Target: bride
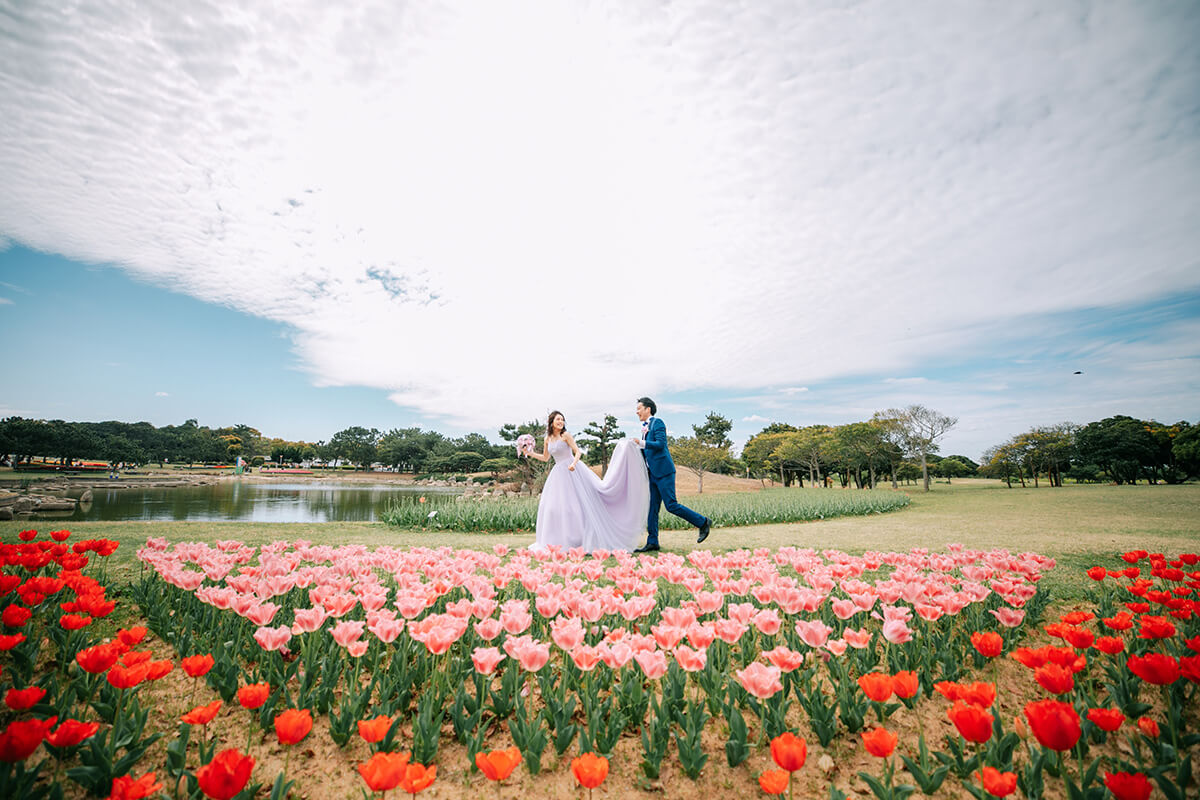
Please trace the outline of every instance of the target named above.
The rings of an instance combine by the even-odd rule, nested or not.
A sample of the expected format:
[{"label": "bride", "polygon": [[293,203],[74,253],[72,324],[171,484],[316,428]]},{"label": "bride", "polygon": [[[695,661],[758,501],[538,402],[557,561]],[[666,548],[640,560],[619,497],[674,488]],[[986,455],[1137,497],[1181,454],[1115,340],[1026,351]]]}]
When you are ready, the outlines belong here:
[{"label": "bride", "polygon": [[554,466],[547,477],[540,497],[536,526],[536,540],[530,549],[541,550],[553,545],[565,548],[581,547],[588,552],[596,550],[632,550],[645,530],[649,505],[649,482],[645,463],[636,444],[630,440],[618,440],[605,479],[601,479],[587,466],[577,467],[582,455],[572,436],[566,430],[564,414],[554,410],[548,417],[544,446],[541,454],[529,449],[524,454],[544,462],[554,460]]}]

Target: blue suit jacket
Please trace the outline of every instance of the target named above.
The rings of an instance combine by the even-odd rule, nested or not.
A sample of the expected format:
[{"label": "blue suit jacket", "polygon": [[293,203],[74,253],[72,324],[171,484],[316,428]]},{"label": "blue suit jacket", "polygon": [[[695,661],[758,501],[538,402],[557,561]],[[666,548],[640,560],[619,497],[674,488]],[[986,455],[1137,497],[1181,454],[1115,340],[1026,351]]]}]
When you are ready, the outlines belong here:
[{"label": "blue suit jacket", "polygon": [[657,479],[662,479],[674,474],[676,469],[668,449],[665,423],[656,417],[652,417],[647,431],[643,456],[646,462],[648,471],[651,477]]}]

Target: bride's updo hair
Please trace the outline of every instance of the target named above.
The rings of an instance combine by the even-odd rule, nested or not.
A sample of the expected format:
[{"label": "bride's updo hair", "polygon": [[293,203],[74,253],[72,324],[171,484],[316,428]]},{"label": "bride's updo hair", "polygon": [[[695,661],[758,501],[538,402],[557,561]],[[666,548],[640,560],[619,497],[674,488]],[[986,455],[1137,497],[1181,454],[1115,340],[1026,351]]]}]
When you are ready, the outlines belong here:
[{"label": "bride's updo hair", "polygon": [[560,411],[555,410],[555,411],[550,412],[547,422],[546,435],[548,439],[556,434],[553,428],[554,420],[556,416],[563,416],[564,422],[564,434],[566,430],[565,423],[565,415],[562,415]]}]

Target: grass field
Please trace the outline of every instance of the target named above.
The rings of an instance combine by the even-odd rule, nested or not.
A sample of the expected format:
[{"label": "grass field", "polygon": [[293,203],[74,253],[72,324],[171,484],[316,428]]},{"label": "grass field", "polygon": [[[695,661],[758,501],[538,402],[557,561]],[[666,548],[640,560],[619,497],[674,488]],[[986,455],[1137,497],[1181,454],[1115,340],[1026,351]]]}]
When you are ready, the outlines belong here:
[{"label": "grass field", "polygon": [[[786,546],[838,549],[853,553],[874,550],[944,549],[951,541],[982,550],[1000,546],[1015,551],[1036,551],[1055,557],[1063,568],[1049,574],[1045,582],[1058,596],[1078,596],[1086,580],[1081,571],[1104,556],[1136,548],[1173,553],[1200,550],[1200,485],[1168,486],[1070,486],[1053,489],[1007,489],[1001,481],[963,480],[950,485],[937,484],[931,493],[909,490],[912,501],[906,508],[885,514],[808,522],[715,529],[705,546],[714,550]],[[93,522],[71,524],[76,538],[113,538],[123,543],[109,564],[116,578],[136,575],[139,570],[134,551],[149,537],[162,536],[171,541],[211,541],[236,538],[253,545],[280,539],[303,539],[319,543],[406,546],[442,546],[489,549],[497,543],[517,547],[533,543],[533,532],[490,534],[396,528],[382,523],[324,523],[314,524],[175,522]],[[664,531],[660,539],[665,550],[684,553],[695,547],[694,531]],[[0,523],[0,537],[14,542],[18,531],[28,527],[50,530],[61,526],[51,521]]]}]

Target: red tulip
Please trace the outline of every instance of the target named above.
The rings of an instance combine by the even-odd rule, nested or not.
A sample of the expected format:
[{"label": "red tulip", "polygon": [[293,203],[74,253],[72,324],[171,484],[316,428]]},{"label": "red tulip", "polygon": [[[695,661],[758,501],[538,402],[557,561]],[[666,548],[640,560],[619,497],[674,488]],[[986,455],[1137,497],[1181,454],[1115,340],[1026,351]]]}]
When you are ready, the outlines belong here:
[{"label": "red tulip", "polygon": [[271,690],[268,683],[262,682],[263,683],[250,684],[239,688],[237,692],[238,701],[245,709],[252,710],[259,708],[266,702],[270,695]]},{"label": "red tulip", "polygon": [[873,672],[862,675],[858,680],[859,687],[870,700],[881,703],[889,700],[893,693],[893,684],[891,676],[881,673]]},{"label": "red tulip", "polygon": [[53,717],[47,720],[28,720],[11,722],[0,735],[0,761],[11,763],[21,762],[28,758],[42,742],[50,728],[56,723],[58,717]]},{"label": "red tulip", "polygon": [[975,649],[982,655],[988,658],[993,658],[1001,654],[1003,647],[1003,640],[999,633],[993,632],[975,632],[971,634],[970,640]]},{"label": "red tulip", "polygon": [[1013,772],[1001,772],[994,767],[986,766],[981,773],[981,783],[987,792],[997,797],[1005,797],[1016,790],[1017,782],[1017,775]]},{"label": "red tulip", "polygon": [[572,760],[571,765],[572,772],[579,784],[588,789],[593,789],[601,785],[607,776],[609,769],[609,762],[605,757],[589,752]]},{"label": "red tulip", "polygon": [[1092,708],[1087,713],[1088,719],[1104,731],[1111,732],[1118,730],[1126,718],[1119,710],[1104,708]]},{"label": "red tulip", "polygon": [[0,615],[0,620],[6,626],[12,628],[23,627],[32,616],[32,611],[20,605],[13,604],[6,607]]},{"label": "red tulip", "polygon": [[1140,657],[1136,656],[1130,656],[1127,662],[1129,670],[1146,682],[1156,685],[1168,685],[1174,683],[1179,677],[1179,662],[1174,658],[1162,653],[1152,652]]},{"label": "red tulip", "polygon": [[1050,663],[1039,668],[1035,671],[1034,676],[1038,683],[1045,689],[1053,694],[1062,694],[1072,691],[1075,687],[1073,674],[1070,670],[1056,664]]},{"label": "red tulip", "polygon": [[54,747],[63,748],[75,746],[94,735],[99,729],[99,723],[95,722],[86,723],[72,719],[68,719],[63,721],[55,731],[45,736],[45,741]]},{"label": "red tulip", "polygon": [[1157,738],[1160,734],[1159,724],[1151,718],[1147,717],[1138,718],[1137,725],[1140,731],[1148,738]]},{"label": "red tulip", "polygon": [[206,725],[211,722],[219,711],[222,705],[222,701],[218,699],[206,705],[200,706],[181,716],[182,722],[192,725]]},{"label": "red tulip", "polygon": [[76,655],[76,661],[80,668],[91,674],[98,674],[106,671],[116,663],[120,655],[119,650],[115,645],[110,643],[96,645],[79,651]]},{"label": "red tulip", "polygon": [[977,706],[971,705],[958,701],[948,712],[948,716],[963,738],[978,744],[984,743],[991,738],[993,731],[993,716]]},{"label": "red tulip", "polygon": [[519,749],[515,747],[504,749],[497,749],[486,753],[482,752],[477,753],[475,757],[476,765],[489,780],[500,781],[506,779],[521,761],[522,757]]},{"label": "red tulip", "polygon": [[1072,626],[1067,628],[1064,632],[1063,638],[1073,647],[1078,650],[1085,650],[1090,648],[1094,641],[1095,636],[1091,631],[1081,628]]},{"label": "red tulip", "polygon": [[1104,636],[1096,639],[1095,647],[1105,654],[1112,655],[1122,652],[1125,648],[1124,641],[1117,637]]},{"label": "red tulip", "polygon": [[19,690],[14,688],[10,688],[5,695],[5,702],[8,707],[15,711],[24,711],[29,709],[36,705],[45,695],[46,691],[39,687],[29,687]]},{"label": "red tulip", "polygon": [[977,681],[970,684],[959,685],[958,698],[969,704],[985,708],[991,707],[995,703],[996,693],[996,684]]},{"label": "red tulip", "polygon": [[891,676],[892,685],[892,689],[896,696],[901,699],[909,699],[916,695],[919,689],[919,679],[916,673],[912,671],[900,671]]},{"label": "red tulip", "polygon": [[129,629],[125,629],[119,630],[117,636],[119,641],[128,647],[133,647],[140,643],[150,631],[144,626],[136,626]]},{"label": "red tulip", "polygon": [[25,640],[26,636],[22,633],[7,635],[0,635],[0,652],[11,650]]},{"label": "red tulip", "polygon": [[382,715],[370,720],[360,720],[357,725],[360,736],[363,740],[369,743],[376,743],[382,740],[393,723],[392,719]]},{"label": "red tulip", "polygon": [[1116,800],[1147,800],[1153,788],[1144,773],[1112,773],[1106,772],[1104,781],[1105,785]]},{"label": "red tulip", "polygon": [[72,631],[81,629],[91,624],[93,620],[90,616],[75,614],[65,614],[60,616],[59,623],[62,628]]},{"label": "red tulip", "polygon": [[807,745],[804,739],[796,736],[790,732],[786,732],[771,740],[770,747],[772,758],[778,766],[789,772],[799,771],[805,764],[807,753]]},{"label": "red tulip", "polygon": [[202,792],[214,800],[229,800],[242,791],[248,781],[256,761],[248,755],[244,756],[235,747],[219,752],[209,764],[200,767],[195,773]]},{"label": "red tulip", "polygon": [[760,774],[758,780],[760,787],[766,794],[773,795],[779,795],[784,793],[788,788],[790,780],[790,774],[787,770],[779,769],[767,770]]},{"label": "red tulip", "polygon": [[129,775],[121,776],[114,779],[109,800],[141,800],[162,790],[163,784],[155,780],[155,772],[148,772],[136,781]]},{"label": "red tulip", "polygon": [[313,723],[310,709],[289,709],[282,712],[275,717],[274,725],[280,745],[290,745],[298,743],[305,738],[312,729]]},{"label": "red tulip", "polygon": [[405,775],[410,754],[406,752],[402,753],[393,753],[377,752],[368,761],[358,766],[358,770],[371,791],[386,792],[398,786]]},{"label": "red tulip", "polygon": [[1098,566],[1093,566],[1087,570],[1087,575],[1093,580],[1098,582],[1103,580],[1107,576],[1107,571],[1104,567]]},{"label": "red tulip", "polygon": [[894,750],[899,738],[897,734],[889,732],[885,728],[879,727],[863,733],[862,738],[864,745],[870,754],[882,758],[890,756]]},{"label": "red tulip", "polygon": [[188,656],[181,660],[181,665],[184,671],[189,677],[196,678],[206,675],[212,668],[215,662],[214,657],[210,654]]},{"label": "red tulip", "polygon": [[404,776],[400,780],[399,787],[404,791],[414,795],[431,785],[436,778],[437,765],[427,766],[409,763],[405,768]]},{"label": "red tulip", "polygon": [[1079,739],[1081,732],[1079,717],[1073,706],[1067,703],[1051,699],[1028,703],[1024,709],[1026,718],[1034,735],[1043,746],[1060,752],[1071,749]]}]

